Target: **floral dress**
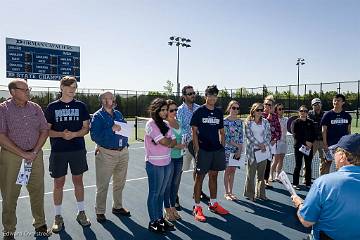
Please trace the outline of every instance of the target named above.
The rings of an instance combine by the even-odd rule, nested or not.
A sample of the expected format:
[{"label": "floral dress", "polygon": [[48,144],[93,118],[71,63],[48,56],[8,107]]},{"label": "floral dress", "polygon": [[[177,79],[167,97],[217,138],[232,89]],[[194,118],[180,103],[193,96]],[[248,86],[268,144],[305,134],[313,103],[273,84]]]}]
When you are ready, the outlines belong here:
[{"label": "floral dress", "polygon": [[232,141],[238,144],[243,144],[243,136],[244,138],[243,129],[243,120],[239,119],[234,120],[224,119],[225,139],[225,150],[226,162],[228,165],[230,154],[231,153],[235,153],[238,149],[234,146],[229,143]]}]

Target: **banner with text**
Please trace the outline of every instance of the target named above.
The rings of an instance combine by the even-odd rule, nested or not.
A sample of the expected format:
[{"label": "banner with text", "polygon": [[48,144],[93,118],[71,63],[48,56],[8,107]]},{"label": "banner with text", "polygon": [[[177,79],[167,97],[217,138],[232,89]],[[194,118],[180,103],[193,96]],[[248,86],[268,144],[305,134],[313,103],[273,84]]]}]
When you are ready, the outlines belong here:
[{"label": "banner with text", "polygon": [[23,78],[28,79],[51,80],[59,81],[64,76],[72,76],[76,77],[77,81],[80,81],[80,46],[71,46],[67,45],[35,41],[10,38],[6,38],[6,76],[9,78]]}]

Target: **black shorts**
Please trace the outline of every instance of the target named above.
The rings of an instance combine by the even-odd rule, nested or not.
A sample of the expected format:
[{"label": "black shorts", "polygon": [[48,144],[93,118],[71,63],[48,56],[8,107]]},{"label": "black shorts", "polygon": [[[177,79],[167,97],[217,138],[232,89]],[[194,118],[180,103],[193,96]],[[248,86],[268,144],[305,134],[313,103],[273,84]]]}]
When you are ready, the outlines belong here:
[{"label": "black shorts", "polygon": [[87,161],[86,156],[87,153],[85,149],[82,150],[69,152],[51,152],[49,160],[49,168],[50,176],[53,178],[57,178],[68,175],[67,174],[67,169],[69,164],[72,175],[80,175],[87,171],[88,169]]},{"label": "black shorts", "polygon": [[225,170],[226,166],[225,157],[225,149],[223,148],[220,149],[215,151],[206,151],[200,148],[199,151],[196,161],[195,172],[201,174],[205,174],[210,170],[217,171],[221,171]]}]

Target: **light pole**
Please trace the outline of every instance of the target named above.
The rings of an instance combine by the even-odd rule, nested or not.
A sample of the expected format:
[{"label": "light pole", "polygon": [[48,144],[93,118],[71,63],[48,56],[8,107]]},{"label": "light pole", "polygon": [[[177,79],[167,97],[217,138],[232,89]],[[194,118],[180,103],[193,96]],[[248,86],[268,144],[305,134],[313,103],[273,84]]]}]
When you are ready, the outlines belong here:
[{"label": "light pole", "polygon": [[297,68],[297,107],[299,107],[299,93],[300,77],[300,73],[299,68],[300,70],[300,65],[304,65],[305,64],[305,60],[302,58],[297,58],[297,64],[296,62]]},{"label": "light pole", "polygon": [[180,96],[180,91],[179,74],[179,56],[180,52],[179,51],[180,47],[185,47],[187,48],[192,46],[189,44],[191,41],[192,40],[182,37],[176,36],[172,36],[169,38],[170,40],[168,43],[169,46],[176,46],[177,48],[177,80],[176,84],[177,88],[177,96]]}]

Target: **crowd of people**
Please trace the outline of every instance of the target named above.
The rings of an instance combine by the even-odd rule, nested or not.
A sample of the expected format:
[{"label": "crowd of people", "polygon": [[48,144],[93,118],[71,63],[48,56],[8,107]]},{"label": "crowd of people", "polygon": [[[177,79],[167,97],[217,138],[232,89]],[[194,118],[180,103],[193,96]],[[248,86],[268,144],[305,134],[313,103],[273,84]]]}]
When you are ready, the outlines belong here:
[{"label": "crowd of people", "polygon": [[[186,197],[178,193],[183,171],[193,170],[194,187],[193,196],[193,214],[196,221],[205,222],[206,218],[201,201],[208,202],[207,209],[215,214],[226,215],[230,212],[220,205],[217,182],[219,172],[223,171],[224,199],[234,201],[240,198],[234,194],[233,188],[236,169],[246,165],[246,177],[243,195],[250,201],[267,201],[266,188],[273,189],[272,182],[279,181],[278,175],[282,170],[284,157],[287,152],[287,127],[289,119],[284,115],[284,105],[276,102],[272,96],[267,96],[262,103],[253,103],[246,119],[240,119],[240,102],[231,99],[226,109],[226,114],[216,106],[219,91],[215,84],[205,89],[205,105],[195,104],[195,91],[191,85],[182,88],[182,103],[179,107],[175,101],[156,97],[148,107],[150,118],[145,127],[144,147],[145,151],[145,166],[148,182],[147,206],[149,217],[148,229],[153,232],[162,233],[175,230],[174,221],[181,219],[181,200]],[[15,183],[24,158],[31,166],[31,177],[26,185],[29,195],[35,233],[41,236],[49,236],[53,233],[58,233],[65,227],[62,212],[63,191],[68,168],[70,168],[77,208],[76,220],[84,227],[91,225],[85,211],[83,175],[88,169],[84,136],[90,132],[91,139],[95,142],[96,200],[95,208],[96,220],[100,223],[106,222],[106,200],[111,177],[113,181],[113,197],[112,214],[130,216],[130,211],[123,206],[122,193],[125,186],[129,157],[128,138],[120,132],[126,122],[121,112],[115,109],[115,100],[113,94],[107,91],[100,94],[101,107],[91,118],[85,104],[75,99],[77,83],[75,78],[66,76],[60,80],[61,97],[48,105],[44,114],[38,104],[30,101],[30,88],[25,80],[17,79],[10,82],[8,86],[11,98],[0,104],[0,183],[2,198],[2,218],[4,239],[14,239],[16,228],[16,204],[22,186]],[[343,110],[345,95],[337,94],[333,99],[333,109],[325,113],[321,107],[321,100],[316,98],[311,101],[311,112],[304,104],[298,108],[298,116],[291,124],[291,132],[294,138],[295,167],[293,174],[293,185],[296,190],[301,190],[299,180],[304,158],[304,185],[310,189],[305,201],[296,195],[291,196],[298,211],[299,220],[306,226],[313,226],[312,239],[356,239],[360,237],[354,220],[360,220],[360,210],[356,202],[360,197],[360,139],[358,134],[351,134],[351,116]],[[44,203],[44,168],[42,147],[50,136],[51,151],[49,161],[49,172],[53,180],[53,199],[55,218],[52,226],[49,230],[45,222]],[[322,176],[312,183],[312,158],[317,151],[321,162],[319,171]],[[203,180],[208,176],[210,197],[202,191]],[[331,164],[334,159],[338,172],[329,174]]]}]

